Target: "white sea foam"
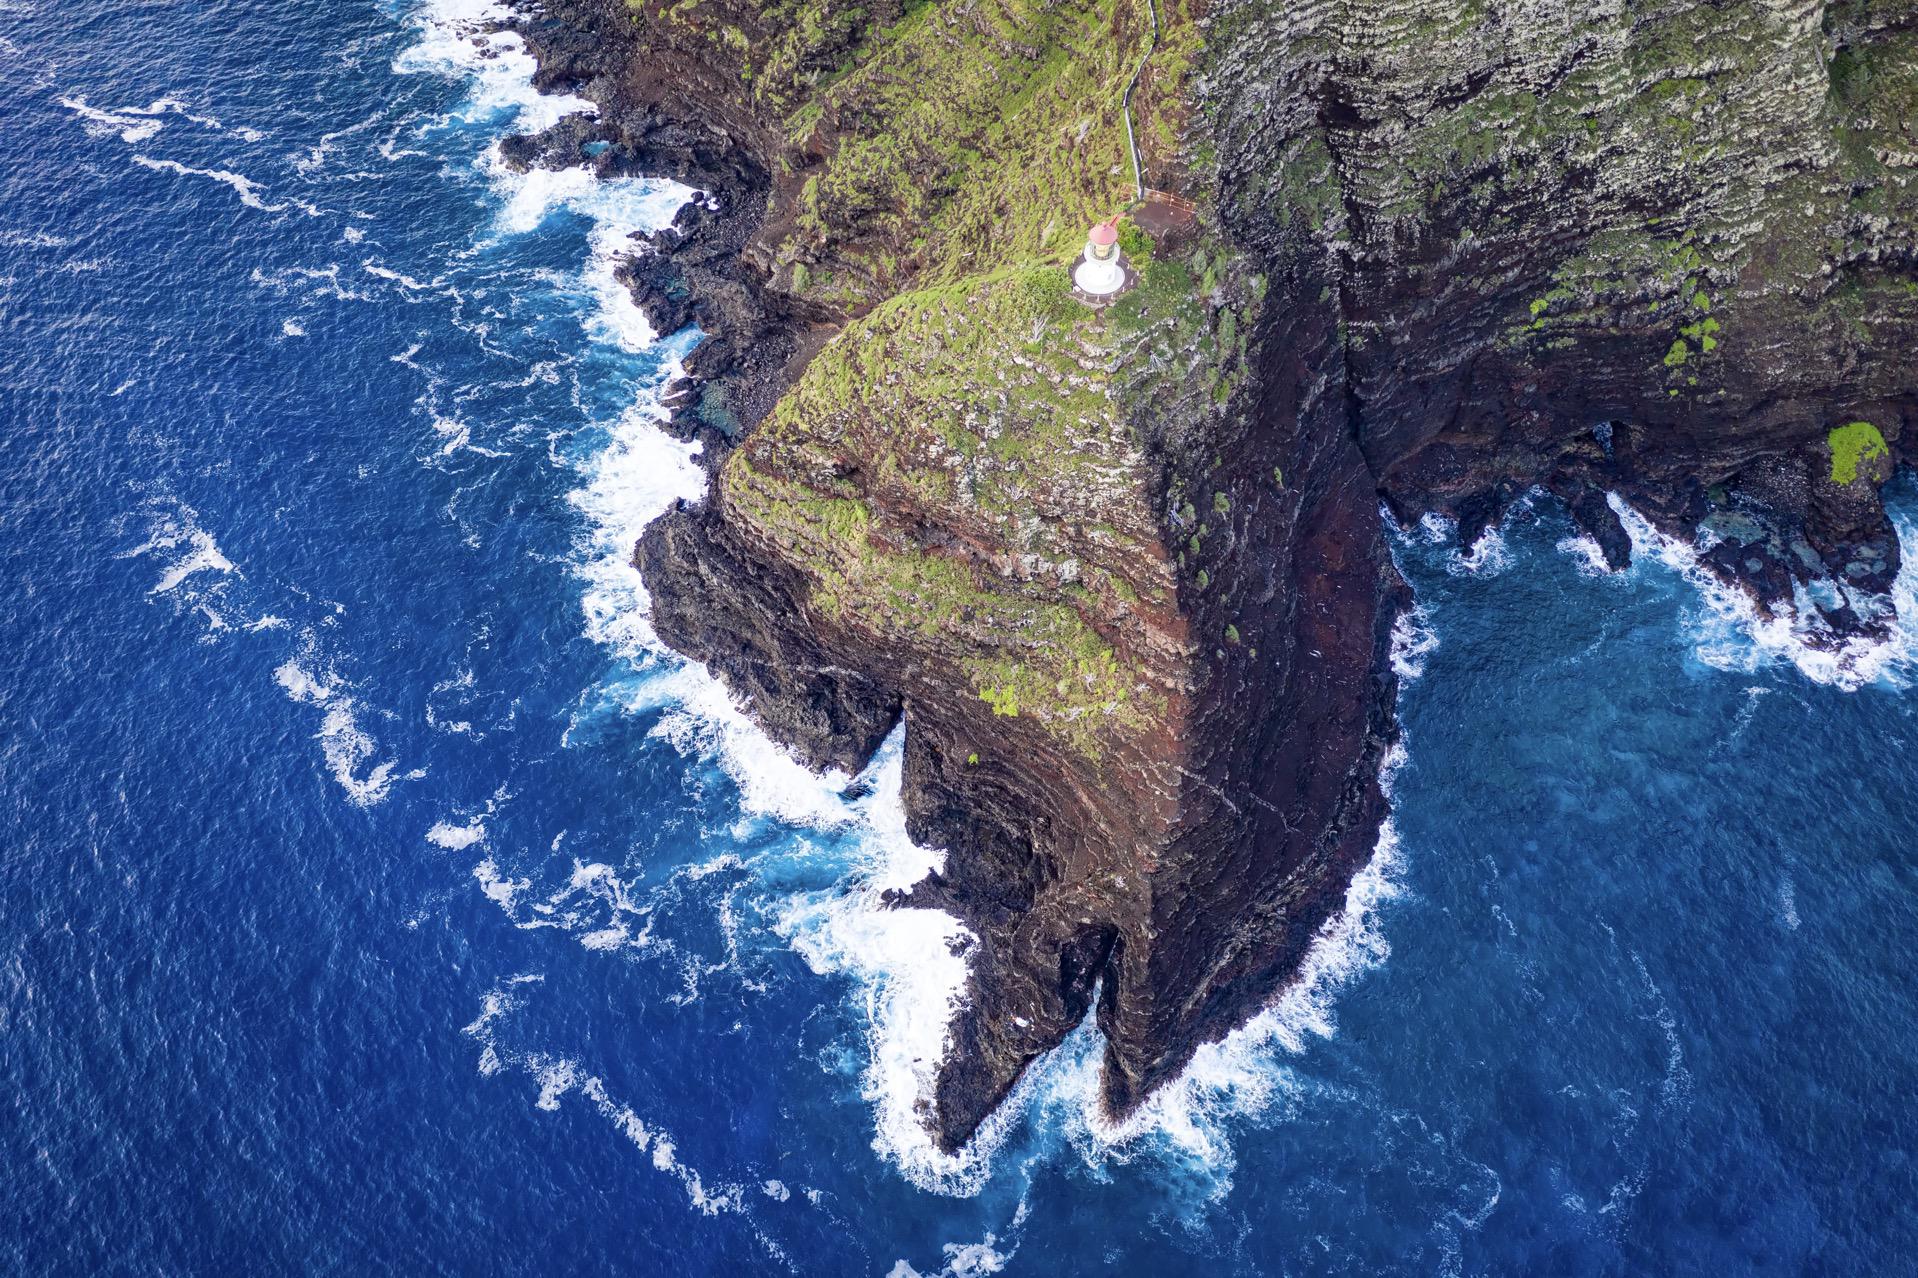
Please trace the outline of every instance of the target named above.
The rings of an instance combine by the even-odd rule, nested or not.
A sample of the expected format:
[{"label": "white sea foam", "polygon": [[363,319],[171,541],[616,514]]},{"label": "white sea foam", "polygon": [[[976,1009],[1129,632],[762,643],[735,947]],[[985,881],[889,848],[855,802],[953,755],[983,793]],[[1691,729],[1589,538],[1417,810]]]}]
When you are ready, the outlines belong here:
[{"label": "white sea foam", "polygon": [[496,904],[510,916],[516,913],[516,902],[519,895],[532,887],[530,880],[524,878],[512,879],[503,875],[496,861],[489,856],[474,866],[473,875],[480,886],[483,895]]},{"label": "white sea foam", "polygon": [[431,0],[416,12],[420,38],[396,57],[391,68],[397,73],[431,73],[469,78],[474,89],[459,118],[465,123],[479,123],[510,115],[511,126],[519,131],[536,133],[570,114],[597,112],[595,104],[573,95],[543,95],[533,88],[534,60],[518,33],[486,29],[513,16],[507,6],[495,0]]},{"label": "white sea foam", "polygon": [[[80,117],[88,134],[97,137],[117,136],[127,144],[139,144],[159,133],[163,127],[163,117],[171,115],[215,131],[224,129],[221,121],[212,116],[194,111],[178,98],[161,97],[144,106],[132,106],[104,109],[92,107],[82,95],[58,97],[59,103]],[[258,141],[263,135],[250,128],[234,130],[237,135],[248,141]]]},{"label": "white sea foam", "polygon": [[267,288],[282,296],[301,292],[342,301],[376,301],[376,294],[348,288],[341,283],[341,267],[336,263],[323,267],[288,267],[269,271],[256,267],[250,271],[249,278],[255,285]]},{"label": "white sea foam", "polygon": [[71,243],[69,238],[39,230],[27,230],[9,229],[0,231],[0,246],[45,249],[63,247]]},{"label": "white sea foam", "polygon": [[[1324,924],[1292,984],[1266,1009],[1220,1041],[1202,1045],[1180,1077],[1151,1095],[1133,1116],[1116,1125],[1105,1122],[1098,1104],[1099,1053],[1088,1023],[1077,1050],[1046,1081],[1045,1111],[1062,1115],[1075,1146],[1089,1165],[1129,1161],[1145,1153],[1168,1158],[1192,1170],[1214,1202],[1230,1191],[1236,1159],[1231,1138],[1235,1125],[1247,1119],[1279,1117],[1298,1102],[1304,1089],[1284,1062],[1304,1052],[1314,1039],[1329,1039],[1335,1031],[1334,1005],[1338,995],[1351,981],[1383,964],[1391,951],[1382,925],[1385,907],[1402,894],[1400,848],[1395,824],[1389,817],[1381,828],[1374,857],[1352,878],[1342,909]],[[1405,760],[1402,748],[1395,746],[1383,770],[1386,783]]]},{"label": "white sea foam", "polygon": [[253,633],[257,624],[246,620],[246,598],[242,587],[244,575],[220,548],[213,534],[200,525],[195,511],[183,503],[162,497],[148,500],[139,513],[148,524],[144,542],[115,556],[122,559],[151,558],[159,565],[159,576],[147,592],[149,598],[169,601],[177,614],[199,616],[206,624],[200,642],[213,643],[236,626]]},{"label": "white sea foam", "polygon": [[625,703],[628,710],[645,709],[650,703],[671,705],[653,731],[687,755],[713,760],[738,787],[741,811],[748,816],[770,818],[801,827],[826,828],[847,825],[858,818],[841,797],[850,779],[836,770],[821,774],[809,771],[754,724],[720,682],[701,666],[683,664],[634,688]]},{"label": "white sea foam", "polygon": [[[207,627],[201,642],[215,642],[230,631],[258,635],[288,629],[285,618],[269,613],[250,619],[250,601],[240,569],[222,552],[214,536],[200,525],[193,509],[166,497],[149,498],[142,510],[148,524],[146,540],[117,557],[127,559],[151,556],[161,561],[161,574],[147,596],[171,600],[178,611],[203,617]],[[296,654],[285,659],[275,671],[275,680],[291,700],[320,709],[321,723],[316,733],[327,767],[353,803],[364,806],[379,802],[398,778],[394,761],[370,763],[378,748],[357,722],[358,703],[341,680],[324,671],[313,631],[304,634]]]},{"label": "white sea foam", "polygon": [[308,332],[299,320],[292,318],[287,318],[282,321],[282,335],[291,338],[305,337]]},{"label": "white sea foam", "polygon": [[528,234],[556,213],[566,212],[590,221],[588,261],[582,275],[583,288],[597,303],[586,324],[589,337],[634,353],[655,349],[657,338],[628,288],[617,279],[619,262],[636,251],[635,235],[669,225],[678,210],[698,192],[666,179],[627,177],[600,180],[584,167],[516,172],[500,161],[497,146],[488,151],[484,166],[504,202],[494,218],[495,233],[502,236]]},{"label": "white sea foam", "polygon": [[61,96],[57,101],[80,118],[89,136],[100,138],[116,136],[129,145],[136,145],[146,141],[161,131],[163,124],[156,112],[125,109],[111,110],[92,107],[83,96]]},{"label": "white sea foam", "polygon": [[[479,1068],[483,1075],[495,1075],[510,1066],[526,1073],[537,1085],[534,1107],[547,1112],[557,1111],[567,1096],[577,1094],[643,1153],[647,1153],[652,1167],[678,1181],[693,1209],[705,1215],[745,1212],[745,1186],[727,1182],[710,1187],[699,1173],[678,1157],[676,1143],[664,1128],[646,1120],[611,1095],[603,1081],[574,1059],[545,1053],[517,1051],[499,1039],[500,1025],[524,1004],[526,986],[536,985],[544,978],[523,974],[495,987],[483,997],[480,1013],[463,1031],[482,1046]],[[776,1251],[770,1242],[761,1235],[761,1242]]]},{"label": "white sea foam", "polygon": [[212,535],[196,527],[190,527],[175,533],[160,534],[134,553],[139,554],[156,549],[172,550],[185,543],[184,551],[166,569],[148,594],[166,594],[174,591],[196,573],[211,572],[228,575],[236,572],[234,565],[220,550]]},{"label": "white sea foam", "polygon": [[1561,538],[1556,544],[1556,549],[1572,558],[1580,575],[1595,578],[1610,577],[1612,573],[1601,546],[1590,536],[1580,533]]},{"label": "white sea foam", "polygon": [[569,500],[587,519],[574,573],[586,584],[582,601],[590,639],[631,660],[656,650],[658,646],[649,621],[650,601],[631,556],[643,528],[679,498],[698,498],[704,481],[695,446],[681,445],[658,428],[655,412],[651,404],[638,404],[611,427],[609,441],[584,467],[587,483],[569,495]]},{"label": "white sea foam", "polygon": [[1391,636],[1390,661],[1394,672],[1404,681],[1415,680],[1424,673],[1427,656],[1440,645],[1439,636],[1430,623],[1430,611],[1424,604],[1419,604],[1399,614],[1394,623]]},{"label": "white sea foam", "polygon": [[[1243,1121],[1280,1118],[1298,1103],[1305,1090],[1286,1062],[1335,1032],[1334,1004],[1341,989],[1383,963],[1391,952],[1383,930],[1383,910],[1403,892],[1398,877],[1402,867],[1396,826],[1387,818],[1373,856],[1350,883],[1342,909],[1323,925],[1294,980],[1266,1009],[1219,1042],[1202,1045],[1180,1077],[1159,1089],[1128,1119],[1116,1125],[1104,1119],[1099,1084],[1104,1047],[1091,1014],[1060,1047],[1036,1063],[970,1144],[955,1157],[934,1150],[913,1106],[931,1080],[951,1012],[934,1023],[928,1012],[954,1007],[963,995],[964,963],[933,950],[940,934],[927,927],[919,937],[868,953],[851,943],[884,922],[868,903],[858,902],[819,926],[819,905],[800,901],[781,924],[816,970],[852,972],[866,993],[873,1063],[864,1079],[881,1121],[875,1146],[921,1188],[951,1194],[975,1194],[990,1176],[994,1156],[1029,1109],[1043,1125],[1061,1132],[1095,1176],[1109,1165],[1151,1156],[1177,1165],[1212,1203],[1229,1193],[1236,1161],[1232,1134]],[[1387,792],[1406,755],[1395,745],[1381,771]],[[901,855],[900,879],[916,877],[923,865]]]},{"label": "white sea foam", "polygon": [[924,1274],[905,1259],[899,1259],[887,1273],[887,1278],[978,1278],[1002,1272],[1010,1262],[1017,1250],[1017,1240],[1029,1213],[1027,1204],[1022,1198],[1009,1229],[1011,1239],[1003,1240],[989,1231],[981,1241],[969,1243],[945,1243],[942,1248],[944,1264],[936,1273]]},{"label": "white sea foam", "polygon": [[1692,1077],[1686,1065],[1682,1041],[1678,1033],[1676,1017],[1662,991],[1653,979],[1641,957],[1634,951],[1631,958],[1644,986],[1651,1004],[1649,1020],[1659,1028],[1666,1048],[1666,1069],[1660,1084],[1660,1108],[1682,1109],[1688,1106],[1692,1092]]},{"label": "white sea foam", "polygon": [[[689,1002],[696,996],[698,979],[722,965],[707,965],[678,955],[674,944],[654,939],[651,930],[656,901],[636,899],[625,879],[612,867],[603,863],[574,861],[568,881],[526,905],[521,898],[534,895],[535,883],[530,877],[509,875],[490,855],[474,866],[473,874],[482,891],[522,930],[555,929],[571,934],[587,950],[610,951],[626,948],[659,949],[665,956],[681,958],[680,967],[688,986],[686,996],[674,1001]],[[481,817],[462,827],[442,822],[440,844],[456,851],[482,841],[485,835]],[[556,838],[552,850],[557,854],[561,840]]]},{"label": "white sea foam", "polygon": [[[1853,637],[1839,643],[1813,642],[1823,625],[1805,587],[1797,587],[1793,604],[1779,606],[1771,618],[1761,617],[1749,593],[1712,572],[1700,559],[1699,549],[1664,533],[1614,493],[1608,499],[1632,539],[1635,562],[1654,561],[1675,572],[1696,589],[1701,609],[1686,616],[1697,658],[1710,667],[1747,674],[1788,660],[1809,680],[1849,691],[1877,682],[1899,689],[1910,687],[1918,670],[1918,524],[1903,514],[1893,516],[1903,559],[1891,592],[1896,614],[1891,635],[1882,642]],[[1873,601],[1863,597],[1858,602],[1869,607]]]},{"label": "white sea foam", "polygon": [[458,825],[444,821],[436,822],[424,835],[428,842],[448,851],[461,851],[483,841],[486,836],[484,820],[476,817],[464,824]]},{"label": "white sea foam", "polygon": [[322,709],[322,723],[315,735],[330,773],[356,806],[370,806],[385,798],[395,778],[397,763],[388,760],[366,767],[378,750],[372,739],[360,727],[356,718],[357,702],[345,691],[342,683],[328,674],[314,674],[300,664],[299,658],[289,658],[275,672],[276,680],[291,700]]},{"label": "white sea foam", "polygon": [[946,1192],[973,1192],[982,1184],[987,1162],[1017,1106],[959,1155],[945,1155],[933,1145],[920,1114],[947,1048],[951,1019],[964,998],[968,963],[954,950],[976,940],[955,917],[938,910],[889,908],[881,901],[886,892],[911,886],[943,863],[943,853],[918,847],[907,837],[902,797],[903,733],[895,730],[864,778],[871,786],[867,796],[849,807],[861,826],[857,864],[848,881],[824,891],[796,896],[784,904],[775,927],[817,973],[849,975],[858,986],[867,1021],[868,1065],[861,1079],[862,1094],[876,1108],[875,1150],[896,1162],[914,1184]]},{"label": "white sea foam", "polygon": [[1462,549],[1447,560],[1446,571],[1452,575],[1497,576],[1511,566],[1513,558],[1500,525],[1495,524],[1486,526],[1471,547]]},{"label": "white sea foam", "polygon": [[151,170],[173,173],[177,175],[201,177],[227,186],[237,194],[244,206],[265,212],[279,212],[293,208],[313,217],[325,216],[325,211],[307,202],[297,199],[275,203],[262,197],[260,184],[245,176],[225,169],[204,169],[186,165],[172,159],[158,159],[137,153],[132,156],[134,163]]},{"label": "white sea foam", "polygon": [[1796,891],[1793,879],[1788,875],[1781,880],[1777,895],[1780,922],[1789,930],[1797,931],[1802,923],[1797,909]]},{"label": "white sea foam", "polygon": [[568,497],[585,518],[572,569],[583,583],[582,605],[588,637],[635,664],[635,674],[615,689],[616,700],[627,712],[666,711],[654,731],[686,754],[715,761],[738,786],[745,813],[813,827],[842,825],[851,818],[839,795],[848,779],[840,774],[817,775],[805,769],[747,718],[718,680],[702,668],[665,655],[650,624],[650,600],[631,558],[644,527],[676,500],[699,498],[705,484],[696,446],[675,441],[658,427],[657,387],[608,428],[607,444],[581,465],[587,482]]},{"label": "white sea foam", "polygon": [[425,281],[418,280],[401,272],[390,269],[369,258],[362,262],[362,269],[374,277],[398,284],[405,290],[420,292],[443,290],[452,295],[457,296],[457,292],[447,287],[441,280]]}]

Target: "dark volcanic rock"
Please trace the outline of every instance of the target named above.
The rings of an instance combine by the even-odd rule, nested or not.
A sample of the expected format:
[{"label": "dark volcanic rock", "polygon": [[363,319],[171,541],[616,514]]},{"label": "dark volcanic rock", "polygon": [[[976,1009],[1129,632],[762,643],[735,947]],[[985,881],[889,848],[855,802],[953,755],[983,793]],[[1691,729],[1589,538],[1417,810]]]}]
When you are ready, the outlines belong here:
[{"label": "dark volcanic rock", "polygon": [[656,599],[652,620],[663,640],[707,664],[753,707],[763,727],[811,768],[859,771],[898,721],[902,708],[898,694],[859,671],[837,665],[790,609],[799,587],[777,565],[767,565],[739,549],[711,507],[679,504],[649,526],[634,557]]},{"label": "dark volcanic rock", "polygon": [[[1219,0],[1200,40],[1194,3],[1160,0],[1167,46],[1196,51],[1199,79],[1149,69],[1138,90],[1147,177],[1197,201],[1131,298],[1098,315],[1058,304],[1078,228],[1131,193],[1115,112],[1150,29],[1142,6],[941,7],[901,21],[904,9],[551,0],[524,23],[547,85],[588,94],[602,111],[507,146],[509,161],[670,175],[706,193],[620,269],[656,328],[701,328],[673,424],[708,443],[710,495],[655,522],[637,550],[664,641],[713,667],[765,728],[812,766],[857,770],[903,716],[908,831],[947,862],[902,899],[952,911],[977,938],[927,1120],[943,1149],[962,1145],[1030,1064],[1097,1007],[1108,1109],[1122,1115],[1282,989],[1374,846],[1385,808],[1378,771],[1394,736],[1390,632],[1405,601],[1378,516],[1451,515],[1468,544],[1537,487],[1555,494],[1615,569],[1632,553],[1613,493],[1771,609],[1825,578],[1818,642],[1883,632],[1899,551],[1878,495],[1918,413],[1915,199],[1918,21],[1861,0],[1798,4],[1689,0],[1644,8],[1430,0],[1385,7]],[[1848,475],[1833,431],[1853,422],[1877,441]]]}]

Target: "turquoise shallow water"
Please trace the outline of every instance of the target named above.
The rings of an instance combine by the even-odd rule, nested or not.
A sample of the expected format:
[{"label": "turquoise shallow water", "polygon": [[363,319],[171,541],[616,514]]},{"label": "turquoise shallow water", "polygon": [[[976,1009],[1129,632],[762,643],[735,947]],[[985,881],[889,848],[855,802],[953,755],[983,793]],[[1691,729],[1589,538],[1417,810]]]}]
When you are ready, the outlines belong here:
[{"label": "turquoise shallow water", "polygon": [[502,175],[485,158],[500,133],[564,109],[532,98],[510,41],[479,58],[449,9],[259,3],[70,7],[0,4],[0,398],[0,554],[14,588],[0,638],[0,1059],[9,1186],[0,1268],[17,1273],[1130,1273],[1896,1273],[1912,1269],[1914,1045],[1912,703],[1901,661],[1852,692],[1813,680],[1652,555],[1623,577],[1592,576],[1555,510],[1524,511],[1470,564],[1442,534],[1406,533],[1399,553],[1424,609],[1408,639],[1393,827],[1300,991],[1218,1050],[1126,1134],[1087,1121],[1088,1037],[1046,1064],[983,1151],[956,1165],[931,1159],[909,1117],[952,969],[938,918],[876,912],[871,893],[925,863],[900,837],[891,753],[859,800],[783,761],[700,675],[656,651],[625,556],[644,519],[698,482],[688,454],[652,429],[648,407],[691,334],[655,341],[610,279],[622,234],[667,219],[684,193],[653,183]]}]

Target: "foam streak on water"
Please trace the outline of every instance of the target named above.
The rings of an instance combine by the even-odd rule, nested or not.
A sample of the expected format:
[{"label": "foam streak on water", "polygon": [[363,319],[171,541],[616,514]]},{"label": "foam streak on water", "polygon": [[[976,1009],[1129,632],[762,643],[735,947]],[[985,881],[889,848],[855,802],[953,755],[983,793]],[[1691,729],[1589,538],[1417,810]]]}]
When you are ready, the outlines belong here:
[{"label": "foam streak on water", "polygon": [[703,1215],[744,1212],[744,1188],[737,1184],[708,1185],[698,1172],[676,1157],[676,1143],[664,1128],[643,1119],[630,1107],[612,1097],[601,1079],[585,1070],[577,1060],[534,1052],[521,1052],[505,1044],[499,1033],[500,1024],[523,1005],[528,988],[537,988],[544,978],[535,974],[521,974],[486,994],[478,1015],[463,1031],[481,1045],[480,1072],[491,1075],[510,1067],[522,1070],[538,1084],[535,1108],[554,1113],[568,1094],[577,1092],[642,1153],[649,1153],[653,1168],[680,1181],[691,1207]]}]

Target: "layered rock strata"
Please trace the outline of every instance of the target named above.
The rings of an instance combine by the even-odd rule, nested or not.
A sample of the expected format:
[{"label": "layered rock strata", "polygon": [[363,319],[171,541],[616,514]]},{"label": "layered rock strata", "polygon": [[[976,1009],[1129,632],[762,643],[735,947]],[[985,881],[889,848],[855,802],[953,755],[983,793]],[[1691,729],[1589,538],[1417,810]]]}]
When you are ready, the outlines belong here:
[{"label": "layered rock strata", "polygon": [[[694,321],[706,333],[673,420],[708,443],[710,493],[650,527],[637,552],[666,642],[713,667],[768,730],[810,764],[856,770],[903,717],[908,831],[947,858],[905,901],[952,910],[971,928],[970,979],[926,1119],[943,1148],[959,1147],[1029,1066],[1097,1006],[1108,1109],[1121,1116],[1281,989],[1373,846],[1384,809],[1377,770],[1393,735],[1389,631],[1404,601],[1379,515],[1452,514],[1468,539],[1535,485],[1556,492],[1617,565],[1630,553],[1607,492],[1688,540],[1704,530],[1709,563],[1772,608],[1798,596],[1808,634],[1824,643],[1883,632],[1899,550],[1878,498],[1918,404],[1912,177],[1918,164],[1918,38],[1911,15],[1877,3],[1276,3],[1158,4],[1159,36],[1143,0],[991,0],[850,9],[816,0],[549,1],[523,22],[549,85],[588,94],[603,110],[508,148],[520,163],[592,163],[677,177],[707,192],[626,268],[636,295],[663,331]],[[1141,286],[1104,311],[1072,301],[1066,270],[1089,223],[1130,205],[1133,179],[1118,104],[1150,46],[1133,103],[1148,184],[1192,200],[1198,212],[1151,242],[1129,235]]]}]

